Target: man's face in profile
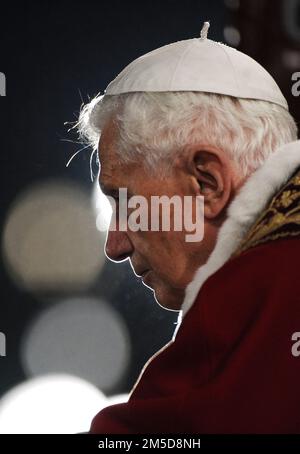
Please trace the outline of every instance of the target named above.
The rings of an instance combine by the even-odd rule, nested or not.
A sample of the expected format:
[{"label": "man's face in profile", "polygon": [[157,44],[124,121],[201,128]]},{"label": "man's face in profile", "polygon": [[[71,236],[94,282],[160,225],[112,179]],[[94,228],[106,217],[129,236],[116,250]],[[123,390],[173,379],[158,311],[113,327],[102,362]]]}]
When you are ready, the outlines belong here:
[{"label": "man's face in profile", "polygon": [[[161,231],[142,230],[136,231],[119,231],[117,222],[116,229],[109,228],[105,248],[106,256],[113,261],[121,261],[128,258],[135,274],[142,277],[144,284],[152,289],[158,303],[165,308],[176,310],[180,310],[184,298],[186,285],[191,281],[196,270],[207,256],[205,241],[199,242],[186,242],[186,230],[178,231]],[[154,176],[144,169],[140,162],[132,163],[120,163],[116,151],[117,144],[116,140],[118,132],[116,126],[111,122],[103,130],[99,144],[100,175],[99,182],[104,193],[117,199],[119,188],[127,188],[128,197],[135,196],[142,196],[150,202],[151,195],[171,197],[175,195],[194,195],[193,178],[188,178],[183,169],[178,166],[173,174],[162,179]],[[170,224],[172,227],[174,214],[171,208]],[[118,201],[115,208],[118,212]]]}]

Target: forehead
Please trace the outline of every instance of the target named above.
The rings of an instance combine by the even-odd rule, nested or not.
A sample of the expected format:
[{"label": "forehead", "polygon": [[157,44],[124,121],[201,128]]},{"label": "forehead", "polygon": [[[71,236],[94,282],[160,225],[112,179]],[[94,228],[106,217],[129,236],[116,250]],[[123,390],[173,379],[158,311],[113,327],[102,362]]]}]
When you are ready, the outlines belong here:
[{"label": "forehead", "polygon": [[117,153],[118,141],[118,131],[116,126],[113,122],[109,122],[102,131],[98,146],[98,155],[100,164],[99,183],[105,193],[105,188],[109,188],[128,187],[128,183],[130,179],[135,171],[135,165],[121,162]]},{"label": "forehead", "polygon": [[100,177],[105,179],[106,175],[111,178],[115,174],[120,166],[116,152],[117,140],[117,130],[115,125],[111,121],[103,130],[99,141],[98,148],[98,156],[100,164]]},{"label": "forehead", "polygon": [[115,168],[117,162],[117,158],[115,150],[117,145],[118,132],[116,127],[113,122],[109,122],[104,128],[101,134],[100,139],[98,145],[98,155],[100,164],[102,168],[110,167],[114,166]]}]

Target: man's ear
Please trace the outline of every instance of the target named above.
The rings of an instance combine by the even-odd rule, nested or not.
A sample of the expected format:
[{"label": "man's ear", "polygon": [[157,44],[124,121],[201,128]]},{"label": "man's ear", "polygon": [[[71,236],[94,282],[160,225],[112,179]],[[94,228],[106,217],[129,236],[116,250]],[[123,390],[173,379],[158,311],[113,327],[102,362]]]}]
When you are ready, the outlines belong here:
[{"label": "man's ear", "polygon": [[193,180],[194,189],[198,194],[204,196],[204,217],[211,219],[216,218],[224,212],[230,201],[233,189],[233,173],[232,164],[229,158],[224,151],[213,147],[194,144],[188,147],[187,153],[188,161],[189,173]]}]

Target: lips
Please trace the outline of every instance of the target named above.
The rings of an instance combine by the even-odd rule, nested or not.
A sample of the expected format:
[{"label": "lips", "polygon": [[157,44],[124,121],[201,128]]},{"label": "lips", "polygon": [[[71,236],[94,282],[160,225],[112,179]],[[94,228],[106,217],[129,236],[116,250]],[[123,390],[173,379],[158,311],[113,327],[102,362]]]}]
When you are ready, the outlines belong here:
[{"label": "lips", "polygon": [[134,269],[134,271],[137,276],[141,278],[148,270],[148,269],[141,270],[137,269]]}]

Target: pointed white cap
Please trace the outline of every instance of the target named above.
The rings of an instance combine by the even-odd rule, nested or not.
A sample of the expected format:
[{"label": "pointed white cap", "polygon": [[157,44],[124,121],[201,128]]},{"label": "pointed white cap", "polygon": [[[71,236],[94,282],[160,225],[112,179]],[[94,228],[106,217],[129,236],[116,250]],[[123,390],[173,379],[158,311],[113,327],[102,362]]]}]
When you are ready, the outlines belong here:
[{"label": "pointed white cap", "polygon": [[153,92],[172,91],[195,91],[222,94],[240,98],[264,100],[277,104],[288,110],[288,104],[277,84],[270,74],[258,63],[246,54],[224,44],[207,39],[207,32],[210,24],[206,22],[202,28],[200,37],[176,42],[156,49],[136,59],[123,69],[119,75],[108,85],[105,91],[105,95],[114,95],[123,93],[147,91]]}]

